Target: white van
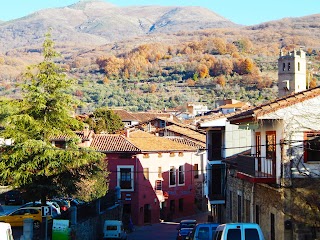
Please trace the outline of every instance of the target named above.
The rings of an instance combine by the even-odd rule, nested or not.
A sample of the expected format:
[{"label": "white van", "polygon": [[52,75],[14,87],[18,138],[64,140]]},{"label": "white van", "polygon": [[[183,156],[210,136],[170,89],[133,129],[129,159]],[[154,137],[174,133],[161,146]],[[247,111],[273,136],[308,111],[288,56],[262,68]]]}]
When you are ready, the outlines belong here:
[{"label": "white van", "polygon": [[11,225],[8,223],[0,222],[0,239],[3,240],[14,240],[12,233]]},{"label": "white van", "polygon": [[264,236],[259,225],[255,223],[228,223],[226,224],[222,224],[217,227],[216,230],[213,240],[264,240]]},{"label": "white van", "polygon": [[104,239],[118,239],[125,240],[127,239],[127,235],[124,229],[124,227],[122,221],[114,220],[106,220],[104,223],[104,227],[103,231]]}]

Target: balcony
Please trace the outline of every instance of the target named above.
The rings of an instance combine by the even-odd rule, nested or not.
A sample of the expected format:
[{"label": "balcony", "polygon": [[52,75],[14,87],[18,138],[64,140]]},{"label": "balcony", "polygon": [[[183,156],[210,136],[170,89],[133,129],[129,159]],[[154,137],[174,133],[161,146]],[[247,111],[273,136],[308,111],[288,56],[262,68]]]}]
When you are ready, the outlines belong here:
[{"label": "balcony", "polygon": [[239,154],[236,159],[237,171],[237,177],[254,183],[276,183],[276,168],[275,159],[270,159],[259,157],[252,155],[247,155]]}]

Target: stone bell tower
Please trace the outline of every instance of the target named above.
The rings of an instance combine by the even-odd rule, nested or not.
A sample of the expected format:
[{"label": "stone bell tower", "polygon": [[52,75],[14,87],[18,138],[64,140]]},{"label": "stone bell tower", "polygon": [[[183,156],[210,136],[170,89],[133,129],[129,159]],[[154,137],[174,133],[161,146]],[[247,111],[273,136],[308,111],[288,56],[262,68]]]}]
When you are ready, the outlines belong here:
[{"label": "stone bell tower", "polygon": [[297,50],[295,49],[291,52],[284,56],[281,48],[280,55],[278,61],[278,86],[279,92],[278,94],[280,98],[289,94],[296,93],[307,89],[306,66],[306,53],[301,49]]}]

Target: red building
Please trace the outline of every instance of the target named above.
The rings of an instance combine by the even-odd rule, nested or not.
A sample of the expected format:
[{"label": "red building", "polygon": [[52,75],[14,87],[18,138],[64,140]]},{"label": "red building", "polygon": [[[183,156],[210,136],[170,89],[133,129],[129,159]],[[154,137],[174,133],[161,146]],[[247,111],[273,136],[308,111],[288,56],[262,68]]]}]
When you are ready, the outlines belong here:
[{"label": "red building", "polygon": [[120,201],[123,205],[124,217],[131,218],[135,225],[142,225],[152,223],[158,223],[161,219],[168,220],[191,215],[195,213],[195,183],[199,177],[202,156],[198,154],[197,148],[161,137],[158,137],[142,131],[135,131],[126,134],[126,136],[118,135],[96,134],[90,146],[97,150],[105,153],[110,173],[109,178],[109,189],[120,189]]}]

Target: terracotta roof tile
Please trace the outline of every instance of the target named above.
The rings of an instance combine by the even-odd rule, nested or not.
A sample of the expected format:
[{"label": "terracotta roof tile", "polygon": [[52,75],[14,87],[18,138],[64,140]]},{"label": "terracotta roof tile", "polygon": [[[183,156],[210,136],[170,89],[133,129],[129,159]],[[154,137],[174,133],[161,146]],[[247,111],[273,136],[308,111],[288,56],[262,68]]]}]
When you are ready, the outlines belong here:
[{"label": "terracotta roof tile", "polygon": [[171,126],[167,126],[166,129],[167,130],[180,134],[193,139],[200,141],[204,143],[206,142],[206,135],[193,130],[189,128],[182,127],[174,125],[169,125]]},{"label": "terracotta roof tile", "polygon": [[90,146],[99,151],[106,152],[140,152],[140,150],[136,147],[123,136],[115,134],[96,134]]},{"label": "terracotta roof tile", "polygon": [[170,136],[166,137],[164,138],[166,138],[173,141],[183,144],[193,147],[197,148],[198,149],[204,149],[206,148],[206,144],[202,142],[196,141],[191,140],[183,137],[179,137]]},{"label": "terracotta roof tile", "polygon": [[135,113],[130,113],[138,119],[140,123],[145,122],[146,122],[159,118],[157,117],[162,117],[169,118],[170,116],[170,114],[168,113],[156,113],[142,112],[139,112]]},{"label": "terracotta roof tile", "polygon": [[133,115],[129,112],[125,110],[121,109],[112,109],[112,111],[118,115],[120,116],[118,117],[120,117],[122,121],[131,121],[133,120],[138,121],[138,119]]},{"label": "terracotta roof tile", "polygon": [[243,112],[230,117],[228,119],[235,122],[238,120],[248,118],[252,118],[257,119],[257,118],[280,109],[285,108],[309,99],[320,96],[320,86],[300,92],[296,93],[277,99],[274,101],[262,104],[249,110]]},{"label": "terracotta roof tile", "polygon": [[170,151],[194,151],[197,149],[194,147],[192,147],[176,142],[170,140],[162,137],[158,137],[152,134],[138,130],[137,131],[131,132],[129,133],[129,137],[125,137],[129,141],[142,151],[157,151],[161,152]]}]

